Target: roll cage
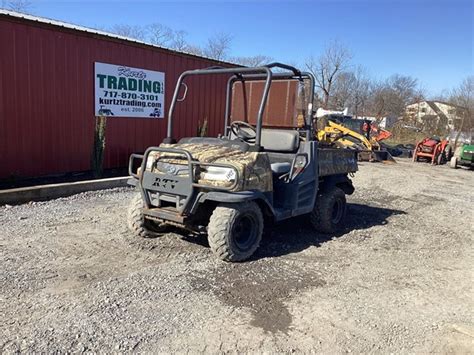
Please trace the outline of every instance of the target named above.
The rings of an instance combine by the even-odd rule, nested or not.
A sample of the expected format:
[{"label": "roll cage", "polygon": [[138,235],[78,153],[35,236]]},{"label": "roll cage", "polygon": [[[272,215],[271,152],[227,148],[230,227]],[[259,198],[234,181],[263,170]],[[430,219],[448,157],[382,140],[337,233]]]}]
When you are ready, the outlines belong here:
[{"label": "roll cage", "polygon": [[[177,102],[183,100],[178,98],[181,87],[184,84],[185,88],[185,96],[187,91],[187,87],[184,83],[185,78],[189,76],[200,75],[231,75],[227,83],[226,92],[225,115],[225,135],[227,135],[229,130],[230,110],[232,87],[235,82],[240,82],[243,84],[250,81],[265,81],[264,88],[256,119],[256,135],[254,149],[261,150],[261,137],[263,121],[263,116],[270,90],[271,84],[273,80],[297,80],[302,83],[309,81],[310,94],[309,95],[308,105],[304,119],[304,129],[307,140],[315,140],[313,117],[313,110],[314,88],[315,80],[313,75],[308,72],[302,72],[292,66],[285,64],[276,62],[257,67],[239,67],[235,68],[211,67],[203,69],[190,70],[182,73],[178,79],[174,92],[168,116],[167,136],[162,143],[175,143],[176,141],[173,137],[173,115]],[[285,70],[285,72],[273,73],[271,69],[278,69]]]}]

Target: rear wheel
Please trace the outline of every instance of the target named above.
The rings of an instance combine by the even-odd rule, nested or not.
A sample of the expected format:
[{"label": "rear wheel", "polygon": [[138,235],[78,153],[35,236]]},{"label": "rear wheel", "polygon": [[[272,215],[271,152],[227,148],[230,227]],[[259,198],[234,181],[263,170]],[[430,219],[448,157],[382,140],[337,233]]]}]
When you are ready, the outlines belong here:
[{"label": "rear wheel", "polygon": [[315,229],[324,233],[333,233],[341,229],[344,224],[346,213],[346,202],[345,193],[340,188],[334,187],[326,191],[321,192],[318,196],[313,210],[310,215],[310,220]]},{"label": "rear wheel", "polygon": [[450,159],[451,159],[453,155],[451,146],[448,144],[445,148],[444,153],[444,157],[446,162],[450,161]]},{"label": "rear wheel", "polygon": [[437,165],[442,165],[445,161],[444,156],[444,152],[442,152],[436,157],[436,161]]},{"label": "rear wheel", "polygon": [[260,243],[262,236],[264,222],[262,213],[258,205],[254,202],[223,204],[216,207],[210,219],[208,227],[208,239],[211,249],[220,259],[233,262],[246,260],[255,252]]}]

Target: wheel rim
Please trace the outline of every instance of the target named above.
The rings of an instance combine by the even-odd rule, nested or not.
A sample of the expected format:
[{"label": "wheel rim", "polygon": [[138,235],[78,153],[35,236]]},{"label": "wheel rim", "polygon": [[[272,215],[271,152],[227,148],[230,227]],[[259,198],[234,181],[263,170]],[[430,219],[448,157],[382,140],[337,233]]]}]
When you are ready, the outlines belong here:
[{"label": "wheel rim", "polygon": [[239,217],[235,222],[232,232],[233,238],[236,245],[238,249],[245,251],[251,248],[255,242],[257,238],[257,234],[256,221],[250,214],[246,214]]},{"label": "wheel rim", "polygon": [[343,213],[343,204],[341,200],[337,199],[334,204],[332,211],[331,218],[331,222],[334,224],[338,224],[340,221],[342,217]]}]

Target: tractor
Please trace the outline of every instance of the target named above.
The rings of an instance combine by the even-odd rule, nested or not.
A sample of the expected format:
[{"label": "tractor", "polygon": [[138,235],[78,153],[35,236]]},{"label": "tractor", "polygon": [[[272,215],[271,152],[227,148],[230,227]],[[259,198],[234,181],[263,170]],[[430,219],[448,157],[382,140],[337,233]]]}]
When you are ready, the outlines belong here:
[{"label": "tractor", "polygon": [[455,169],[460,166],[466,166],[472,168],[470,169],[474,168],[474,144],[463,144],[462,146],[457,149],[456,150],[455,154],[451,157],[450,163],[450,167]]},{"label": "tractor", "polygon": [[423,161],[421,160],[431,162],[432,165],[439,165],[444,164],[450,160],[452,154],[450,145],[448,140],[439,138],[434,136],[425,138],[416,144],[415,148],[413,152],[413,162]]}]

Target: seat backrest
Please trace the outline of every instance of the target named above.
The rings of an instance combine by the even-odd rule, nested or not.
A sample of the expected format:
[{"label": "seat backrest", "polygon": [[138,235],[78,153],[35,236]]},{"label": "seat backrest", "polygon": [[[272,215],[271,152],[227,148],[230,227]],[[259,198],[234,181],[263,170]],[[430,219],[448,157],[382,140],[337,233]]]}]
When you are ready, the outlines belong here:
[{"label": "seat backrest", "polygon": [[[299,133],[294,130],[287,130],[273,129],[263,128],[261,136],[261,144],[266,151],[289,153],[293,153],[297,151],[299,147]],[[231,132],[230,139],[236,139],[235,135]],[[248,128],[242,127],[241,129],[246,131],[251,132]]]},{"label": "seat backrest", "polygon": [[294,130],[263,129],[262,128],[261,143],[265,150],[277,152],[296,152],[299,147],[299,133]]}]

